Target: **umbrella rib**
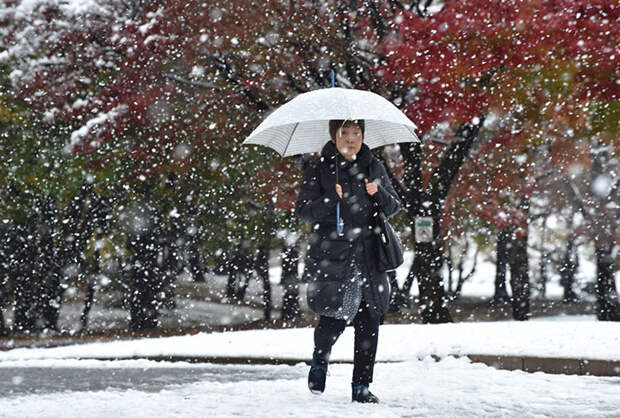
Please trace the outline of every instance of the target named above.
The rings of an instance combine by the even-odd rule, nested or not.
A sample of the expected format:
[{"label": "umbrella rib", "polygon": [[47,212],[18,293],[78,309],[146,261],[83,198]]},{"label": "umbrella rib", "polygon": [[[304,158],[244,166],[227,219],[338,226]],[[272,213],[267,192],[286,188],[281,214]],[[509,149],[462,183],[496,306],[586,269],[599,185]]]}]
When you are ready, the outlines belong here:
[{"label": "umbrella rib", "polygon": [[408,131],[412,134],[414,138],[418,140],[420,143],[421,141],[417,135],[415,134],[414,129],[408,126],[405,126]]},{"label": "umbrella rib", "polygon": [[283,157],[286,156],[286,153],[288,149],[296,130],[299,125],[299,123],[298,121],[295,125],[293,130],[290,136],[283,153],[282,155]]}]

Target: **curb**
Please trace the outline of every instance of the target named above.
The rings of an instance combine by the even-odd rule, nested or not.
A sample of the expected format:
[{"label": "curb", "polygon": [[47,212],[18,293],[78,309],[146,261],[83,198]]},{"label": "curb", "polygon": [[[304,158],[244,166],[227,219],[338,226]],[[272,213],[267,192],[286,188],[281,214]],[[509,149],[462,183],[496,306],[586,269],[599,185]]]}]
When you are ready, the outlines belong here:
[{"label": "curb", "polygon": [[620,377],[620,361],[582,359],[560,358],[546,358],[523,356],[525,357],[515,356],[477,355],[471,354],[466,356],[473,362],[486,364],[486,365],[497,369],[510,370],[521,370],[527,372],[542,372],[552,374],[581,375],[586,375],[606,377]]},{"label": "curb", "polygon": [[[609,377],[620,377],[620,361],[565,358],[547,358],[526,356],[488,355],[469,354],[467,355],[451,355],[440,357],[435,355],[431,356],[435,361],[439,361],[446,357],[463,358],[468,358],[474,363],[481,363],[496,369],[513,371],[518,370],[531,373],[539,372],[555,374]],[[176,362],[199,363],[263,365],[293,365],[301,363],[311,364],[308,358],[273,358],[261,357],[253,358],[218,356],[189,356],[163,355],[159,356],[105,357],[78,357],[77,360],[99,360],[103,361],[126,360],[148,360],[162,362]],[[340,364],[353,364],[352,360],[335,360],[331,363]],[[377,361],[377,363],[397,363],[403,361]]]}]

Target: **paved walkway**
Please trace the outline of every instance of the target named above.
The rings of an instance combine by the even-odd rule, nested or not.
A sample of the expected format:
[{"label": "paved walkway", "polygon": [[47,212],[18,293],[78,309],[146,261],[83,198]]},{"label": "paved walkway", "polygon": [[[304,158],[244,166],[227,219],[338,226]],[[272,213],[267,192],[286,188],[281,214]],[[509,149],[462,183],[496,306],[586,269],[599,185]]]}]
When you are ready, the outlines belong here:
[{"label": "paved walkway", "polygon": [[234,417],[271,418],[275,416],[298,417],[358,417],[362,418],[419,417],[487,417],[618,418],[619,377],[572,376],[497,370],[463,359],[447,358],[439,362],[426,358],[421,361],[377,364],[371,390],[382,400],[378,405],[351,404],[350,386],[352,366],[348,364],[330,364],[326,392],[321,396],[312,395],[307,388],[308,365],[235,365],[168,363],[157,363],[144,361],[34,360],[12,365],[0,361],[0,418],[35,418],[53,417],[82,418],[86,415],[93,418],[154,416],[160,418],[175,417]]},{"label": "paved walkway", "polygon": [[[468,358],[474,363],[481,363],[497,369],[508,370],[522,370],[528,372],[541,372],[553,374],[580,375],[608,377],[620,377],[620,361],[575,359],[567,358],[550,358],[526,356],[484,355],[469,354],[461,356],[449,356],[459,358]],[[115,358],[90,356],[79,357],[83,360],[100,360],[104,361],[115,360],[137,360],[141,359],[148,360],[166,362],[209,363],[215,364],[260,365],[293,365],[301,363],[310,364],[311,359],[307,358],[248,357],[218,356],[179,356],[175,355],[155,356],[143,356],[120,356]],[[351,360],[335,360],[333,364],[352,364]],[[401,361],[378,361],[378,363],[397,363]],[[437,361],[442,359],[434,354],[432,358]]]}]

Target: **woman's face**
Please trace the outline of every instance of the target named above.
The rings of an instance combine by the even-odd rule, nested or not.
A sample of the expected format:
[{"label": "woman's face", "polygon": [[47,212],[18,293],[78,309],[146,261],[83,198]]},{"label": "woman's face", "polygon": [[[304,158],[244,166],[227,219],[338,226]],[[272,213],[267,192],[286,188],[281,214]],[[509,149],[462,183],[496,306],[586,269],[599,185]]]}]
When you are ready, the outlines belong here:
[{"label": "woman's face", "polygon": [[354,123],[346,123],[336,132],[336,146],[339,152],[344,156],[346,160],[352,162],[355,158],[356,154],[360,151],[363,140],[362,130]]}]

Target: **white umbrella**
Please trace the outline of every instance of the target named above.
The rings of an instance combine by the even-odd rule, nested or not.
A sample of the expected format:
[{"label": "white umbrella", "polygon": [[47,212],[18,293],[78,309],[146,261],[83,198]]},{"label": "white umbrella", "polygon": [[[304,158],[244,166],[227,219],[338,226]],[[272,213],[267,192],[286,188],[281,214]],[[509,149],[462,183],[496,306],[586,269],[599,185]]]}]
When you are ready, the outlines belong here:
[{"label": "white umbrella", "polygon": [[301,94],[277,109],[264,120],[243,143],[268,146],[284,157],[298,154],[319,152],[330,138],[328,127],[329,120],[354,120],[363,119],[365,123],[364,143],[371,148],[402,142],[420,142],[414,131],[416,127],[412,121],[394,105],[384,98],[372,92],[360,90],[339,88],[327,88]]}]

